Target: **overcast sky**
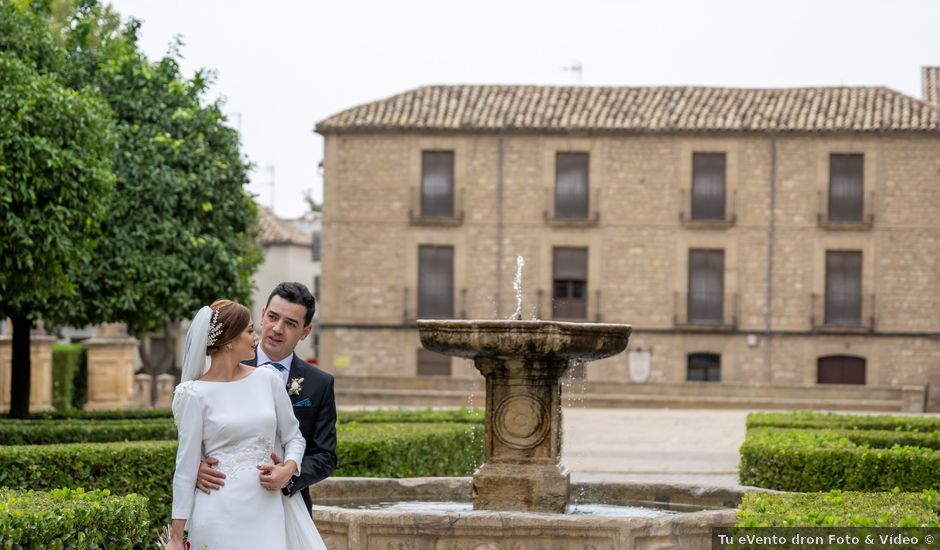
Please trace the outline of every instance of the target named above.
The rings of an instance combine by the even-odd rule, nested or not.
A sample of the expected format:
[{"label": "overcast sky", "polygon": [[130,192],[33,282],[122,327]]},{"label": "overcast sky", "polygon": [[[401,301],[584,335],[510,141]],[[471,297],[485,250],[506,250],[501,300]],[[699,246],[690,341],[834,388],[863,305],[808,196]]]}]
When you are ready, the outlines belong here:
[{"label": "overcast sky", "polygon": [[225,97],[224,111],[242,134],[243,152],[255,165],[250,190],[282,217],[297,217],[305,211],[304,190],[322,200],[322,179],[316,168],[322,157],[322,138],[312,130],[316,122],[347,108],[428,84],[579,84],[579,74],[565,68],[581,64],[580,85],[591,86],[695,85],[745,87],[835,86],[844,85],[886,86],[920,98],[920,66],[940,64],[940,1],[932,0],[696,0],[576,0],[478,0],[461,2],[404,0],[111,0],[118,13],[142,19],[141,46],[153,60],[162,56],[175,35],[183,36],[183,70],[188,75],[198,68],[213,68],[219,75],[210,97]]}]

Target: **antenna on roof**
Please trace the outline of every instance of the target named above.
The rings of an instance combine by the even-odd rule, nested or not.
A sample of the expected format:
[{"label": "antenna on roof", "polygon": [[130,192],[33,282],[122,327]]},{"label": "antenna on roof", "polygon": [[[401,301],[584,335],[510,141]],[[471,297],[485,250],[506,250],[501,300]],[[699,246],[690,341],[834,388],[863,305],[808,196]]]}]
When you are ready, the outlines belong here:
[{"label": "antenna on roof", "polygon": [[563,66],[562,69],[563,71],[575,73],[576,77],[576,83],[581,86],[582,80],[582,75],[583,69],[582,64],[578,61],[573,61],[571,65]]}]

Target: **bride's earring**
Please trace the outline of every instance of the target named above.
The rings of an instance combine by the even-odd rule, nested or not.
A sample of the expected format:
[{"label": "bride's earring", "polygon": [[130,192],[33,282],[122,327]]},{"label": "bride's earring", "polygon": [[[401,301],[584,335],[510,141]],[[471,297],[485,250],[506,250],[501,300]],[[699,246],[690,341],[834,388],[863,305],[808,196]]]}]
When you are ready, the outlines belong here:
[{"label": "bride's earring", "polygon": [[233,349],[233,345],[231,344],[226,344],[226,349],[231,350]]}]

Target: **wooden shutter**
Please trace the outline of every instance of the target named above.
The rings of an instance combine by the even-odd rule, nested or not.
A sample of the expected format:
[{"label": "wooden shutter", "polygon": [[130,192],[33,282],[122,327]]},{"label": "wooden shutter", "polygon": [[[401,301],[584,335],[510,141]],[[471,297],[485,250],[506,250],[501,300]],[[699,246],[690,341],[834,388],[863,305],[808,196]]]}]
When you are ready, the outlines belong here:
[{"label": "wooden shutter", "polygon": [[422,318],[454,318],[454,250],[452,246],[431,246],[423,245],[419,247],[418,315]]},{"label": "wooden shutter", "polygon": [[558,247],[553,250],[553,314],[555,318],[564,319],[585,319],[587,315],[587,248]]},{"label": "wooden shutter", "polygon": [[589,184],[588,180],[589,158],[588,153],[556,153],[555,213],[555,218],[578,219],[587,218],[589,210],[588,191]]},{"label": "wooden shutter", "polygon": [[725,197],[726,161],[724,153],[693,153],[692,211],[692,219],[699,220],[725,220]]},{"label": "wooden shutter", "polygon": [[723,283],[724,271],[724,250],[696,250],[689,250],[688,323],[693,324],[722,324],[724,319],[723,315],[724,289]]},{"label": "wooden shutter", "polygon": [[423,151],[422,156],[421,213],[422,217],[453,217],[454,213],[454,153],[450,151]]},{"label": "wooden shutter", "polygon": [[417,354],[417,375],[422,376],[449,376],[452,374],[450,357],[424,349],[418,349]]},{"label": "wooden shutter", "polygon": [[862,295],[861,278],[862,256],[861,251],[826,251],[826,284],[825,307],[825,323],[829,325],[850,326],[859,326],[861,322],[861,303]]},{"label": "wooden shutter", "polygon": [[828,215],[830,221],[863,221],[864,211],[863,169],[864,161],[864,156],[860,154],[831,154],[830,160],[829,210]]},{"label": "wooden shutter", "polygon": [[860,384],[864,385],[866,382],[866,360],[860,357],[846,356],[828,356],[826,357],[820,357],[817,362],[817,383],[822,384]]}]

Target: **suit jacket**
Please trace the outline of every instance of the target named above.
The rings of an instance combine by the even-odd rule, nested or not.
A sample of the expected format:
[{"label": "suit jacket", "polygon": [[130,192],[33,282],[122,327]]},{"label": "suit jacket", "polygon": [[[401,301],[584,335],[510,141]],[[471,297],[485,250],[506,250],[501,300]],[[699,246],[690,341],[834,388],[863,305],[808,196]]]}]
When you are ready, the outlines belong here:
[{"label": "suit jacket", "polygon": [[[294,478],[290,486],[284,489],[285,494],[292,495],[299,491],[309,512],[313,506],[308,492],[310,486],[328,477],[337,466],[336,443],[336,413],[333,376],[303,361],[295,354],[289,370],[289,379],[304,378],[299,394],[290,396],[294,413],[299,422],[299,429],[306,441],[306,450],[300,467],[301,475]],[[256,359],[253,359],[248,365],[256,366]]]}]

